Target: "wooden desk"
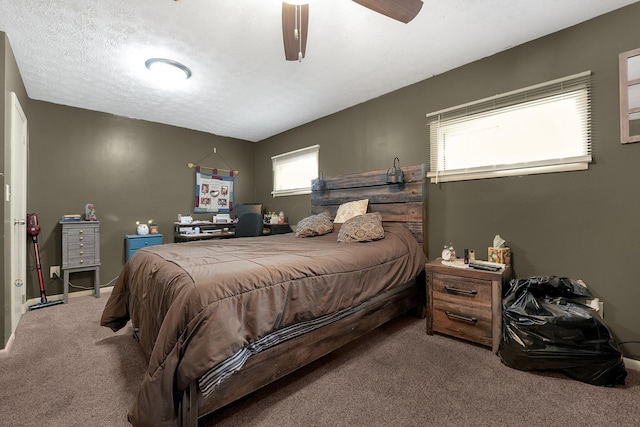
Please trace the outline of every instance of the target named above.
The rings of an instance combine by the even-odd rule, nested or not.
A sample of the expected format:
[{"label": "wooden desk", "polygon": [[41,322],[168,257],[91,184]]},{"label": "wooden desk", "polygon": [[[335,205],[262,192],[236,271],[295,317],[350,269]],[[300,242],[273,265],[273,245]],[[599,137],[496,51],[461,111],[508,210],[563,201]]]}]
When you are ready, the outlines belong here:
[{"label": "wooden desk", "polygon": [[[174,223],[174,242],[179,243],[192,241],[234,237],[233,231],[235,228],[236,224],[232,222],[226,223],[216,223],[209,221],[200,221],[189,224]],[[199,226],[200,232],[201,233],[195,234],[194,229]],[[212,233],[205,233],[208,231],[215,231]],[[224,230],[226,227],[227,231]]]},{"label": "wooden desk", "polygon": [[[231,238],[235,236],[234,230],[237,223],[224,223],[200,222],[199,223],[185,224],[174,223],[174,241],[175,243],[203,240],[227,238]],[[278,223],[274,224],[264,223],[263,230],[265,235],[274,234],[283,234],[293,232],[293,231],[288,223]],[[196,227],[200,227],[201,233],[197,234],[186,233],[183,231],[191,231]],[[224,231],[224,228],[228,228],[228,231]]]},{"label": "wooden desk", "polygon": [[189,234],[174,234],[174,242],[179,243],[195,241],[203,240],[218,239],[231,238],[235,236],[235,232],[223,232],[211,233]]}]

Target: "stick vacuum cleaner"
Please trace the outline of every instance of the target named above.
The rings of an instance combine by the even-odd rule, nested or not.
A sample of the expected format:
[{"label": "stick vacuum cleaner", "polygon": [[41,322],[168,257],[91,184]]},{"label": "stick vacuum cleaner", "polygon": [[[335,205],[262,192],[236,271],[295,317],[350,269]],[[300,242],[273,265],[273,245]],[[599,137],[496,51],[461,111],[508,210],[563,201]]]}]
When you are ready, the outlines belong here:
[{"label": "stick vacuum cleaner", "polygon": [[30,306],[28,310],[33,310],[50,306],[64,303],[64,300],[50,301],[52,302],[47,301],[42,272],[38,240],[38,235],[40,231],[40,227],[37,220],[37,216],[34,212],[33,214],[27,214],[27,232],[32,238],[34,245],[36,264],[38,276],[41,299],[40,303]]}]

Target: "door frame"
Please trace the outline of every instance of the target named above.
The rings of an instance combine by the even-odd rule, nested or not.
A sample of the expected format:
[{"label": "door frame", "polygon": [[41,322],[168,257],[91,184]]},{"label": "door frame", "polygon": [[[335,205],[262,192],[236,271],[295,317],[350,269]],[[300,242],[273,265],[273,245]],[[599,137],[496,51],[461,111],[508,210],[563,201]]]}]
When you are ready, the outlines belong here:
[{"label": "door frame", "polygon": [[[13,335],[22,314],[26,313],[27,260],[27,254],[28,242],[26,230],[28,146],[28,133],[27,118],[16,94],[11,91],[10,134],[10,147],[11,151],[10,158],[10,181],[5,183],[4,194],[5,202],[9,202],[10,220],[9,246],[11,250],[10,259],[9,285],[11,288],[9,305],[11,306],[9,319],[11,327],[11,335]],[[18,133],[17,126],[21,126],[22,130]],[[17,202],[21,206],[16,206]]]}]

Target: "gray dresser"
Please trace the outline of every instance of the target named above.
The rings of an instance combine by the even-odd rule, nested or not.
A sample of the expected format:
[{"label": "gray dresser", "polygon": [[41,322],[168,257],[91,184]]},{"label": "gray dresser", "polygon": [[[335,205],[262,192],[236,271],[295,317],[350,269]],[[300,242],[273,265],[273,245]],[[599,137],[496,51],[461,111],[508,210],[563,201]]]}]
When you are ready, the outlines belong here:
[{"label": "gray dresser", "polygon": [[100,297],[100,283],[99,278],[100,256],[100,225],[99,221],[83,221],[67,222],[61,221],[62,233],[62,264],[64,288],[64,302],[68,303],[69,276],[73,273],[88,271],[94,271],[94,282],[95,296]]}]

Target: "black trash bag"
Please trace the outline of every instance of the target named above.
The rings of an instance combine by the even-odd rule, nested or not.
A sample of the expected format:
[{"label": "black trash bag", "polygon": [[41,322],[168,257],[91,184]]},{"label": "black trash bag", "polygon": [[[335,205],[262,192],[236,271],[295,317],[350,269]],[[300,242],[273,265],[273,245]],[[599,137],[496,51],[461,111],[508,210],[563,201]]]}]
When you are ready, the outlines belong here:
[{"label": "black trash bag", "polygon": [[534,277],[528,279],[512,280],[503,298],[503,311],[502,339],[499,347],[498,354],[505,365],[520,370],[533,370],[558,371],[576,380],[595,385],[612,387],[624,384],[627,373],[625,369],[622,356],[608,330],[594,310],[583,303],[591,296],[583,282],[567,278],[549,277]]}]

